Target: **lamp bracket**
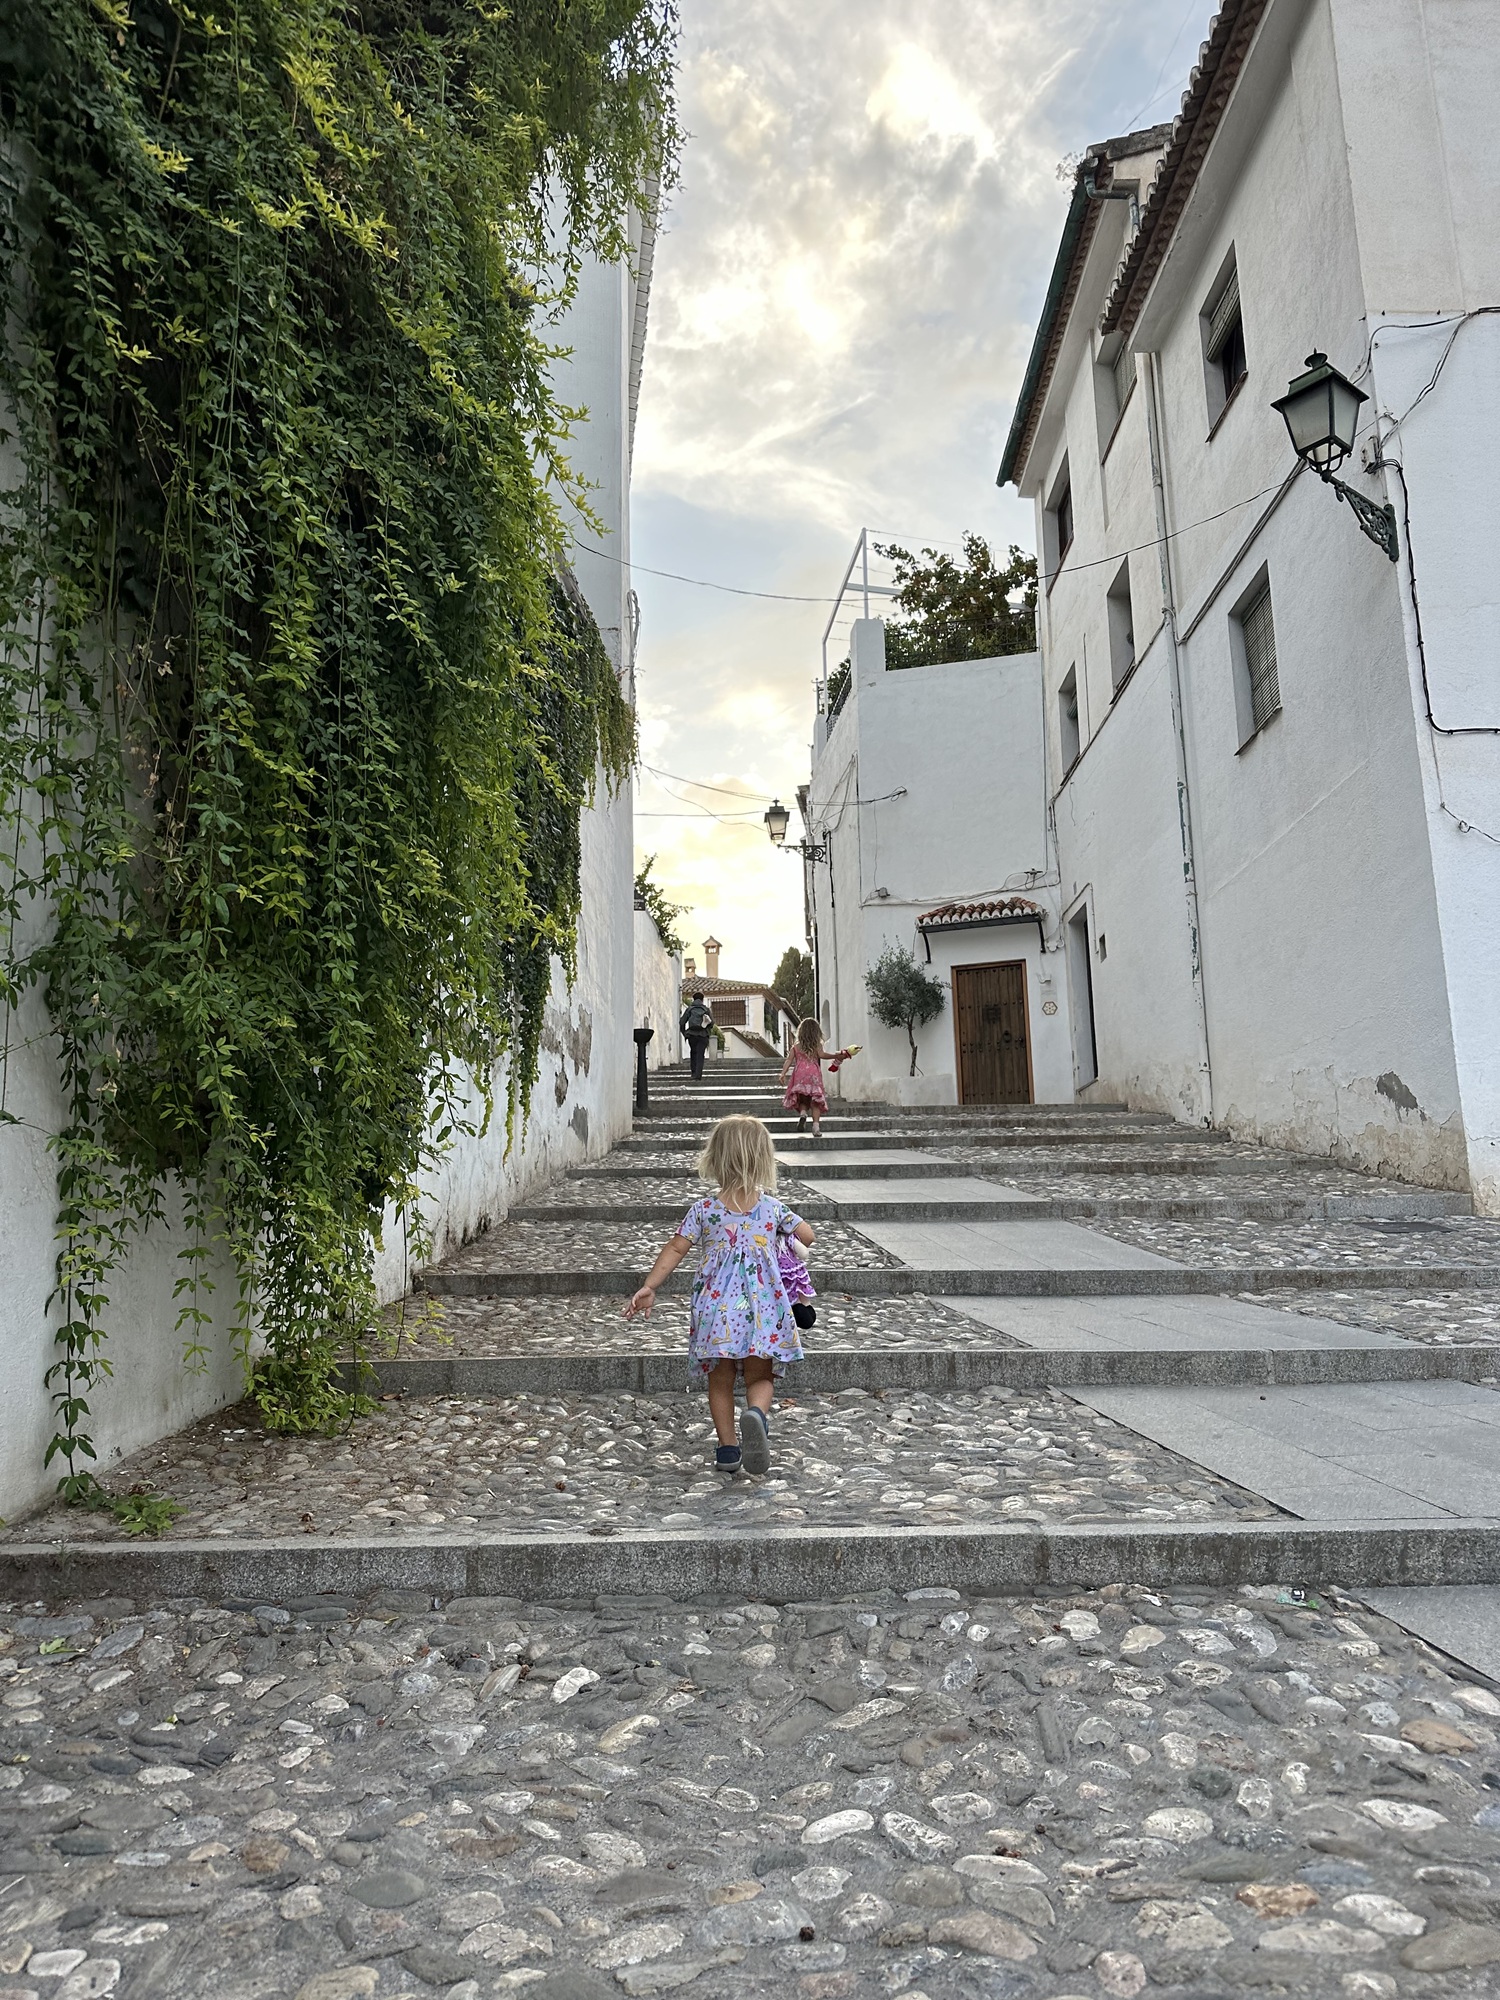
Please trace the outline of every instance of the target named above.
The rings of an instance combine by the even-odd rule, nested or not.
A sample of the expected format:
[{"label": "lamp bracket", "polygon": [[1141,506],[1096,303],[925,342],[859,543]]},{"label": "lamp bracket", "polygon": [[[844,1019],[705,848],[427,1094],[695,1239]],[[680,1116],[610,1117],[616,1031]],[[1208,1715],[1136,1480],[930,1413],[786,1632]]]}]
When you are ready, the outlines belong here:
[{"label": "lamp bracket", "polygon": [[1380,547],[1393,563],[1400,557],[1395,509],[1389,502],[1380,505],[1372,501],[1329,472],[1315,466],[1320,478],[1334,489],[1338,499],[1349,504],[1362,532]]},{"label": "lamp bracket", "polygon": [[805,860],[813,862],[826,862],[828,850],[826,844],[819,844],[806,841],[783,843],[782,852],[795,852],[803,856]]}]

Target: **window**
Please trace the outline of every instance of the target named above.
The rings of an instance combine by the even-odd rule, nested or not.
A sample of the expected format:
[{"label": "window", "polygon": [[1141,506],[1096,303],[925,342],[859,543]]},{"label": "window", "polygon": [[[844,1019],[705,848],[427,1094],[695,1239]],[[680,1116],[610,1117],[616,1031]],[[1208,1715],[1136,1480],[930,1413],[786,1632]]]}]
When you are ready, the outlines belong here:
[{"label": "window", "polygon": [[1074,536],[1074,517],[1068,461],[1065,457],[1053,485],[1052,496],[1046,503],[1043,516],[1043,549],[1045,574],[1049,580],[1058,572]]},{"label": "window", "polygon": [[1276,643],[1269,583],[1264,569],[1239,601],[1230,617],[1231,649],[1235,671],[1237,716],[1242,749],[1281,708]]},{"label": "window", "polygon": [[1135,357],[1126,345],[1122,346],[1112,365],[1112,372],[1115,386],[1117,418],[1123,412],[1136,380]]},{"label": "window", "polygon": [[1073,511],[1070,486],[1065,486],[1060,494],[1056,510],[1058,542],[1058,559],[1060,563],[1070,547],[1074,532]]},{"label": "window", "polygon": [[1107,601],[1112,679],[1113,690],[1118,691],[1128,677],[1136,662],[1135,621],[1131,591],[1129,557],[1122,562],[1109,591]]},{"label": "window", "polygon": [[746,1023],[746,1004],[743,998],[736,999],[714,998],[711,1009],[716,1025],[743,1027]]},{"label": "window", "polygon": [[1203,332],[1209,419],[1211,426],[1217,422],[1228,401],[1247,372],[1246,350],[1237,269],[1232,256],[1226,273],[1222,274],[1201,317]]},{"label": "window", "polygon": [[1080,756],[1081,744],[1076,669],[1071,666],[1059,690],[1059,735],[1061,775],[1065,777]]}]

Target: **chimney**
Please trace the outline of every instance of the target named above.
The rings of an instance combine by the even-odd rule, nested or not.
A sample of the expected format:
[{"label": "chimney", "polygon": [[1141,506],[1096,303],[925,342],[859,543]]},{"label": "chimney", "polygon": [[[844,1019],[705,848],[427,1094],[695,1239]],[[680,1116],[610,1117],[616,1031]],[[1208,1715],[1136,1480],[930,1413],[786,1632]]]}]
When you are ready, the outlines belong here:
[{"label": "chimney", "polygon": [[712,936],[702,942],[704,951],[706,976],[710,979],[717,979],[719,975],[719,958],[722,947],[717,939]]},{"label": "chimney", "polygon": [[684,959],[684,973],[687,978],[695,977],[697,969],[695,957],[689,956]]}]

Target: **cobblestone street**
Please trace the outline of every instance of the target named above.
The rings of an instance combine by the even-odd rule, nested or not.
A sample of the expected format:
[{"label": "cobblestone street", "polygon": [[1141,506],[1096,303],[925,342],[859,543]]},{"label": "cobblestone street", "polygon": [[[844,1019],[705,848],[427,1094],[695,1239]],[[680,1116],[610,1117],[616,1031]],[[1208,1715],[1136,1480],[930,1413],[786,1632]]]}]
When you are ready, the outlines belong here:
[{"label": "cobblestone street", "polygon": [[[1052,1144],[984,1146],[966,1122],[845,1112],[820,1149],[791,1130],[751,1065],[736,1090],[777,1132],[789,1200],[820,1214],[812,1266],[872,1289],[820,1293],[805,1364],[780,1386],[768,1477],[716,1474],[705,1397],[686,1383],[687,1296],[671,1293],[645,1323],[623,1320],[622,1296],[696,1195],[693,1150],[714,1112],[670,1071],[656,1081],[657,1108],[604,1163],[559,1178],[425,1279],[362,1362],[376,1408],[335,1439],[268,1437],[237,1407],[115,1465],[110,1483],[168,1494],[180,1510],[159,1541],[120,1543],[112,1517],[49,1510],[0,1531],[13,1599],[0,1620],[0,2000],[493,2000],[742,1992],[804,2000],[1220,2000],[1261,1993],[1311,2000],[1481,2000],[1500,1978],[1500,1654],[1443,1652],[1422,1603],[1395,1623],[1349,1575],[1400,1582],[1366,1535],[1371,1487],[1346,1441],[1414,1396],[1436,1441],[1407,1489],[1399,1451],[1381,1450],[1402,1564],[1444,1574],[1434,1521],[1491,1536],[1443,1479],[1490,1477],[1500,1231],[1428,1192],[1129,1119],[1050,1113]],[[1308,1439],[1317,1395],[1337,1398],[1327,1475],[1365,1481],[1315,1514],[1270,1497],[1293,1473],[1225,1473],[1203,1398],[1228,1381],[1224,1437],[1253,1423]],[[544,1580],[518,1594],[454,1595],[443,1564],[476,1556]],[[729,1561],[803,1582],[757,1594],[722,1580]],[[1307,1558],[1267,1559],[1265,1535],[1308,1527]],[[1138,1419],[1099,1409],[1117,1380],[1150,1402]],[[544,1587],[551,1564],[599,1582],[575,1596]],[[1425,1289],[1422,1271],[1462,1265],[1473,1284]],[[1024,1218],[1086,1198],[1090,1224]],[[1287,1210],[1329,1198],[1361,1204],[1362,1217]],[[120,1597],[86,1597],[74,1577],[117,1577]],[[1184,1266],[1218,1289],[1194,1298],[1173,1290]],[[1044,1579],[1092,1562],[1092,1589]],[[1216,1204],[1188,1218],[1141,1203]]]}]

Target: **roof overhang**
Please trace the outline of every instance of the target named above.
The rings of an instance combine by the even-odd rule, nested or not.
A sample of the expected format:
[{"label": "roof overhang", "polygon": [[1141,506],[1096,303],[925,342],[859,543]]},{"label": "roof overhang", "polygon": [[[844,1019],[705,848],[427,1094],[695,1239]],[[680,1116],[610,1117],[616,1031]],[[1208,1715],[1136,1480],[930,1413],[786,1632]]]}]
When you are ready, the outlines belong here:
[{"label": "roof overhang", "polygon": [[1042,312],[997,476],[997,484],[1019,483],[1036,430],[1105,202],[1097,199],[1097,192],[1111,187],[1116,160],[1151,151],[1162,143],[1170,128],[1159,125],[1090,147],[1076,170],[1071,199]]},{"label": "roof overhang", "polygon": [[1224,0],[1203,43],[1142,212],[1140,224],[1122,259],[1100,322],[1100,334],[1131,334],[1171,247],[1177,228],[1223,120],[1251,47],[1271,0]]}]

